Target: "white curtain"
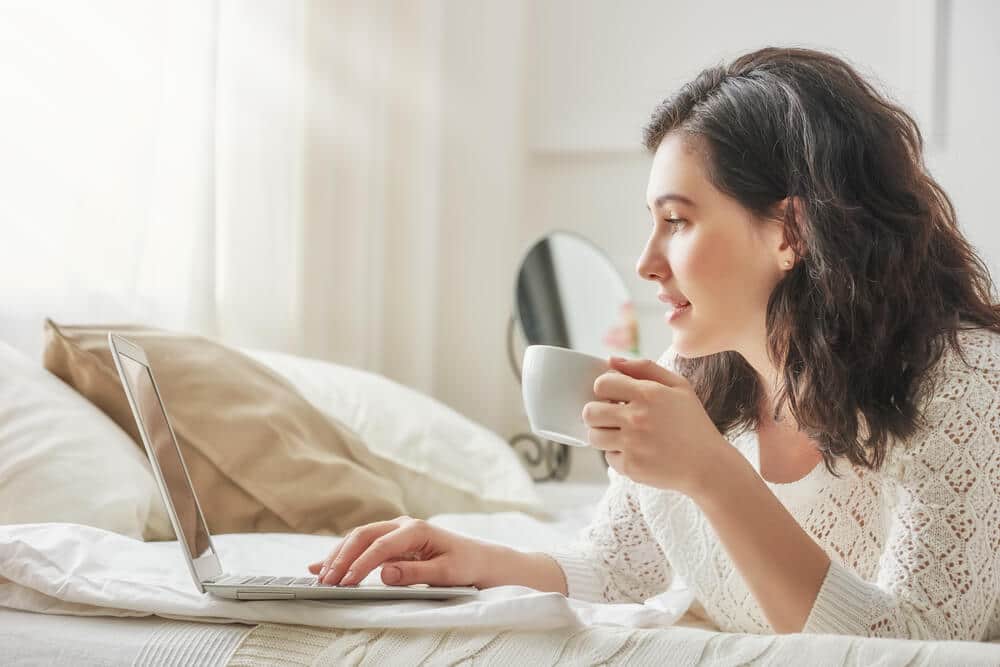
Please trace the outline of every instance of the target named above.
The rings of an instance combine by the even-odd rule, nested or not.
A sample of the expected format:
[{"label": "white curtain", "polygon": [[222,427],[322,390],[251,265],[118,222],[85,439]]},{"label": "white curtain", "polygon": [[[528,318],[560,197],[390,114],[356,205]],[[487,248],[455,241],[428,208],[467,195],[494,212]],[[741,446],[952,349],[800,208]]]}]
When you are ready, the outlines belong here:
[{"label": "white curtain", "polygon": [[506,365],[504,335],[521,235],[520,3],[468,3],[457,0],[102,0],[95,2],[29,0],[0,3],[0,184],[0,305],[0,339],[38,356],[43,316],[70,323],[135,322],[202,333],[236,345],[277,349],[374,370],[442,399],[469,416],[505,432],[524,426],[503,424],[519,412],[517,386]]},{"label": "white curtain", "polygon": [[213,332],[212,283],[213,154],[214,10],[209,3],[175,3],[165,6],[128,0],[102,3],[97,8],[81,3],[7,2],[0,9],[0,102],[4,120],[0,125],[0,222],[3,231],[0,249],[0,338],[35,355],[41,350],[41,320],[46,316],[70,322],[117,322],[139,320],[171,327]]},{"label": "white curtain", "polygon": [[[36,326],[43,315],[72,322],[140,321],[217,336],[231,343],[305,353],[372,368],[382,363],[385,260],[401,239],[406,244],[410,287],[429,276],[436,239],[436,133],[433,45],[421,31],[421,6],[407,3],[246,1],[32,2],[4,6],[1,29],[4,105],[3,145],[4,297],[8,326]],[[392,230],[386,216],[397,213],[392,194],[407,199],[405,229]],[[15,332],[21,339],[38,338],[39,330]]]}]

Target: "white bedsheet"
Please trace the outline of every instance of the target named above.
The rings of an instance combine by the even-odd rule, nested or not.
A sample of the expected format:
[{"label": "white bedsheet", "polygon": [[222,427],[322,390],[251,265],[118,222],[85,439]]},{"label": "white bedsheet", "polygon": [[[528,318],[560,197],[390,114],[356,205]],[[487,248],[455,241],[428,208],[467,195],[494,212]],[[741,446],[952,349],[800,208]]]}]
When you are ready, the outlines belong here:
[{"label": "white bedsheet", "polygon": [[[1000,646],[967,642],[922,642],[825,635],[744,635],[714,632],[685,616],[679,624],[664,630],[686,605],[685,590],[676,590],[664,599],[666,612],[651,605],[592,605],[515,587],[487,590],[476,604],[420,603],[240,602],[220,600],[196,594],[176,543],[143,543],[102,532],[63,525],[32,524],[0,527],[0,578],[0,605],[45,612],[33,615],[0,609],[0,665],[22,655],[28,664],[216,664],[263,665],[286,661],[290,650],[300,659],[336,664],[358,662],[360,653],[392,664],[451,663],[460,658],[505,664],[517,660],[526,664],[577,663],[710,665],[723,664],[814,664],[819,665],[1000,664]],[[604,485],[540,484],[539,492],[557,512],[558,522],[546,524],[521,514],[441,515],[431,521],[453,530],[529,550],[563,543],[585,526]],[[332,538],[267,534],[218,536],[215,540],[225,566],[252,574],[304,574],[304,565],[331,546]],[[402,629],[323,630],[315,626],[362,628],[374,625]],[[101,618],[68,617],[56,614],[107,615]],[[248,624],[270,620],[258,626],[219,623],[232,620]],[[50,651],[40,644],[41,638],[51,642]],[[528,629],[507,633],[505,626]],[[433,628],[416,633],[406,627]],[[223,656],[238,642],[228,661]],[[147,617],[154,612],[168,620]]]},{"label": "white bedsheet", "polygon": [[[0,607],[59,614],[131,616],[154,614],[171,618],[221,622],[269,622],[345,628],[494,627],[537,629],[549,627],[612,625],[632,627],[660,627],[672,625],[687,610],[692,597],[682,585],[645,604],[598,605],[513,585],[484,590],[475,599],[447,601],[233,601],[197,592],[176,542],[144,542],[82,525],[50,523],[0,526]],[[602,485],[542,485],[542,492],[557,512],[558,522],[549,524],[520,513],[439,515],[431,521],[455,531],[530,550],[558,545],[576,534],[586,523],[603,489]],[[249,574],[304,575],[306,564],[328,552],[336,540],[322,536],[258,533],[221,535],[213,537],[225,570]],[[366,582],[379,582],[377,569]]]},{"label": "white bedsheet", "polygon": [[578,535],[588,524],[602,495],[607,487],[607,483],[599,484],[576,482],[548,482],[537,484],[538,493],[544,507],[552,513],[553,521],[542,521],[521,512],[441,514],[431,518],[430,522],[452,531],[477,538],[517,547],[522,550],[539,551],[565,545],[567,541]]}]

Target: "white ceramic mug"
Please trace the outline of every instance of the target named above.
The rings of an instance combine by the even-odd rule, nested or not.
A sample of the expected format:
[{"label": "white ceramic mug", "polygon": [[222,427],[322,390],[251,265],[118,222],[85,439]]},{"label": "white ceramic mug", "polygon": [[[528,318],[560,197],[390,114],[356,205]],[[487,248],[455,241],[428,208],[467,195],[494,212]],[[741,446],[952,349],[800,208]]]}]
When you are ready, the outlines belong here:
[{"label": "white ceramic mug", "polygon": [[522,368],[522,395],[531,430],[542,438],[573,446],[588,446],[588,428],[583,421],[582,413],[586,403],[598,400],[594,394],[593,387],[595,380],[610,368],[608,359],[565,348],[545,345],[530,345],[525,350]]}]

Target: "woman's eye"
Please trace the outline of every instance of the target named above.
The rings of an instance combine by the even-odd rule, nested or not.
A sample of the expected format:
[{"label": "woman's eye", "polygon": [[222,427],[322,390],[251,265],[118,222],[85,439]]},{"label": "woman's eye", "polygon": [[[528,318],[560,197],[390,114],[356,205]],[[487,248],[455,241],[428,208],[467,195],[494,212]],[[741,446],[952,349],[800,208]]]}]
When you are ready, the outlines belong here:
[{"label": "woman's eye", "polygon": [[672,227],[672,231],[677,229],[684,223],[686,223],[686,219],[676,218],[669,218],[665,221]]}]

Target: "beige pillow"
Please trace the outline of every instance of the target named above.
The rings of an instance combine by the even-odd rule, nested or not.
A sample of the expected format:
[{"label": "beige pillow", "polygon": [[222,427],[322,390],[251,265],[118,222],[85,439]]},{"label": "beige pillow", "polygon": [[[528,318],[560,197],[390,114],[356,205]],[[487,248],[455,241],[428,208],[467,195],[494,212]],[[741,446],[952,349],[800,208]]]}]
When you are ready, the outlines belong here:
[{"label": "beige pillow", "polygon": [[376,373],[323,361],[263,350],[241,349],[243,353],[267,366],[288,380],[312,404],[359,435],[366,446],[383,463],[374,469],[398,483],[403,491],[405,503],[414,516],[431,516],[443,513],[527,512],[543,519],[551,518],[542,503],[534,482],[514,449],[499,435],[430,396]]},{"label": "beige pillow", "polygon": [[[237,351],[201,337],[134,326],[62,326],[46,320],[44,366],[104,411],[142,448],[139,434],[106,341],[109,329],[141,344],[147,355],[211,532],[285,532],[342,534],[355,526],[408,513],[398,484],[374,473],[373,457],[354,432],[319,411],[279,375]],[[149,536],[155,539],[173,539],[171,535]]]}]

